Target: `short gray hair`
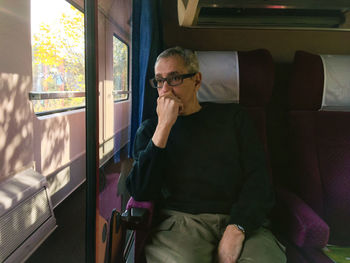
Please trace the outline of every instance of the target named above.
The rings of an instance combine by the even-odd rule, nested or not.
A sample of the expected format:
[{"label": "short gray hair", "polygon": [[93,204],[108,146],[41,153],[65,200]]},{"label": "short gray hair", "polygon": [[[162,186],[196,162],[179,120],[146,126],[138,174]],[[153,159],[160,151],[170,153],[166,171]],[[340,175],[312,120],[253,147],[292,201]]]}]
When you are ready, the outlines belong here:
[{"label": "short gray hair", "polygon": [[196,53],[194,51],[177,46],[167,49],[158,55],[156,62],[156,65],[161,58],[166,58],[174,56],[180,56],[183,60],[186,68],[189,72],[190,73],[195,73],[199,72],[199,65]]}]

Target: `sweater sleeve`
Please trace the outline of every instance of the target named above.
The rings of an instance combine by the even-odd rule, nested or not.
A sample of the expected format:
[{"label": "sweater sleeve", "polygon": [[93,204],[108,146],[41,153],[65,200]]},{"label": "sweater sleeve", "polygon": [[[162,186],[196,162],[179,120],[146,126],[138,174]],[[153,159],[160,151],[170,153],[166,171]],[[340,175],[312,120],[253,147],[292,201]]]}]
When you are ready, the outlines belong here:
[{"label": "sweater sleeve", "polygon": [[242,170],[244,179],[239,197],[238,202],[234,203],[231,209],[229,224],[237,224],[243,226],[248,236],[255,230],[261,226],[266,219],[267,215],[273,206],[274,204],[274,196],[266,161],[265,153],[262,144],[257,135],[255,126],[245,111],[241,110],[236,115],[239,150],[241,169]]},{"label": "sweater sleeve", "polygon": [[134,160],[132,169],[126,181],[127,188],[131,196],[137,201],[145,201],[156,200],[159,196],[162,183],[162,177],[164,149],[158,147],[153,144],[152,138],[154,131],[150,122],[151,121],[145,121],[139,128],[136,134],[133,152]]}]

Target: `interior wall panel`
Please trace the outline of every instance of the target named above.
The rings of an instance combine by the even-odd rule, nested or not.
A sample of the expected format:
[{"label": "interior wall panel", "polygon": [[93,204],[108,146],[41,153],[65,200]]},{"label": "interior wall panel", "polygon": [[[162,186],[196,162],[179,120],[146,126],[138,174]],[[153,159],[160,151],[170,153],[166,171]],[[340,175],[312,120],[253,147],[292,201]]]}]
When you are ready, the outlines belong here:
[{"label": "interior wall panel", "polygon": [[250,50],[260,48],[264,48],[269,49],[276,63],[290,63],[293,59],[295,50],[305,50],[310,52],[326,54],[350,54],[350,32],[341,31],[301,30],[294,30],[290,29],[286,30],[270,29],[271,30],[261,29],[243,29],[223,28],[219,29],[201,28],[200,29],[188,28],[178,26],[177,7],[177,0],[169,0],[162,6],[163,10],[164,42],[167,47],[178,45],[190,48],[196,50]]}]

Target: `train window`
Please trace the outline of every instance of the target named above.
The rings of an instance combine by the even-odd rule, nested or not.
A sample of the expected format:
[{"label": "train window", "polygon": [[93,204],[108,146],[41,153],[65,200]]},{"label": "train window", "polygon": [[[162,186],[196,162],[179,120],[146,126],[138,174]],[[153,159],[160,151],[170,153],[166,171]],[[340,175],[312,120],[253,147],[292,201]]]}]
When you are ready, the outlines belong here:
[{"label": "train window", "polygon": [[126,100],[129,98],[129,86],[128,82],[129,74],[129,59],[128,61],[129,53],[128,46],[116,36],[114,34],[113,39],[113,80],[114,88],[113,92],[115,101]]},{"label": "train window", "polygon": [[48,0],[31,0],[31,30],[32,52],[33,89],[30,93],[29,96],[33,103],[34,111],[37,114],[42,114],[78,108],[85,106],[85,71],[84,48],[84,14],[65,0],[46,1]]}]

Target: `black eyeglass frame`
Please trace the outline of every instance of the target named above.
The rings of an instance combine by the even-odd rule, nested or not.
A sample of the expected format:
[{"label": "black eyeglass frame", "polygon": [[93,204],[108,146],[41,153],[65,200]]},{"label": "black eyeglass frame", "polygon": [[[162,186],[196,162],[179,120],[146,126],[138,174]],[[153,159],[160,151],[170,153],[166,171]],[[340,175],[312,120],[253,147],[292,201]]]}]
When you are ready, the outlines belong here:
[{"label": "black eyeglass frame", "polygon": [[[192,77],[196,75],[198,73],[196,72],[192,73],[191,73],[179,75],[175,75],[164,78],[160,77],[150,79],[149,81],[152,88],[160,88],[162,87],[157,87],[154,82],[156,81],[156,79],[164,81],[163,82],[163,86],[165,81],[169,84],[167,85],[174,87],[182,84],[184,79]],[[179,77],[181,78],[181,82],[175,85],[171,85],[169,82],[170,78],[171,79],[175,77]]]}]

